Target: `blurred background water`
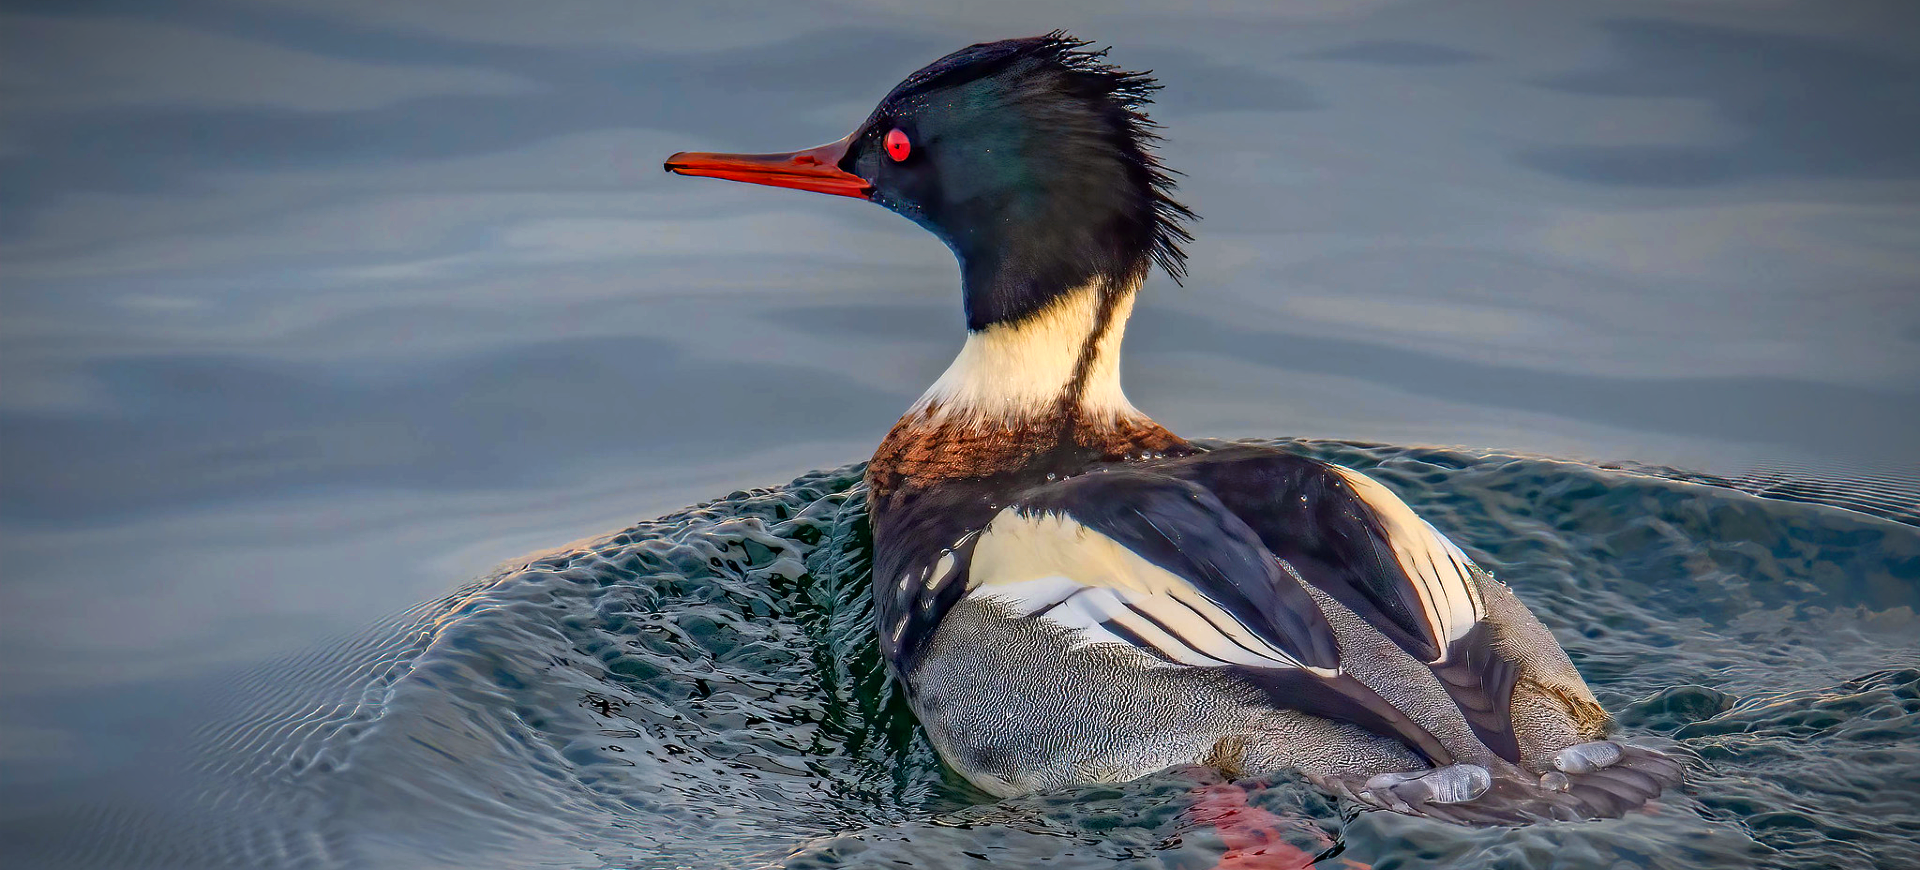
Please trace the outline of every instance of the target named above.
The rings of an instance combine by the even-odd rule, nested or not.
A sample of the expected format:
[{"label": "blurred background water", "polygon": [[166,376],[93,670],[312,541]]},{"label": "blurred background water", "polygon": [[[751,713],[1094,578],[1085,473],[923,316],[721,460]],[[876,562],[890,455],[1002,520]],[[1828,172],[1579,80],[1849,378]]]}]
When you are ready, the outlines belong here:
[{"label": "blurred background water", "polygon": [[[1151,281],[1130,331],[1124,375],[1134,402],[1178,432],[1217,437],[1313,436],[1563,457],[1590,463],[1687,469],[1698,480],[1862,509],[1688,525],[1677,555],[1765,529],[1779,548],[1843,537],[1850,555],[1779,570],[1783,590],[1852,577],[1816,606],[1867,614],[1824,637],[1869,651],[1806,685],[1829,687],[1914,665],[1910,531],[1913,510],[1920,428],[1920,12],[1904,2],[1227,2],[1182,4],[779,2],[681,4],[271,0],[153,3],[11,2],[0,15],[0,770],[0,837],[22,862],[60,866],[111,840],[103,863],[204,866],[211,856],[419,863],[414,828],[486,829],[479,784],[507,782],[515,764],[408,798],[337,785],[324,816],[360,795],[357,835],[289,820],[277,850],[181,851],[220,816],[175,807],[198,776],[186,746],[225,746],[273,692],[367,692],[368,662],[414,661],[401,641],[459,611],[442,599],[495,564],[731,492],[859,460],[958,348],[961,324],[951,257],[932,237],[883,210],[846,200],[664,176],[659,159],[676,149],[782,150],[838,138],[901,76],[961,44],[1068,27],[1166,84],[1154,109],[1186,201],[1202,214],[1188,286]],[[872,757],[899,786],[806,836],[927,819],[967,804],[896,734]],[[1630,474],[1588,493],[1535,468],[1545,487],[1541,523],[1612,491],[1656,516],[1672,507]],[[858,659],[858,580],[815,572],[828,611],[851,607],[820,647]],[[1694,673],[1617,684],[1614,708],[1718,674],[1706,660]],[[722,852],[609,851],[631,864],[780,852],[776,837]],[[1480,555],[1539,530],[1490,521],[1465,534]],[[507,826],[567,832],[578,818],[558,811]],[[780,495],[798,512],[844,485]],[[267,762],[234,760],[222,770],[244,781]],[[1045,820],[1046,808],[1019,803],[1000,811]],[[1564,526],[1570,542],[1616,529]],[[1554,628],[1584,633],[1571,604]]]}]

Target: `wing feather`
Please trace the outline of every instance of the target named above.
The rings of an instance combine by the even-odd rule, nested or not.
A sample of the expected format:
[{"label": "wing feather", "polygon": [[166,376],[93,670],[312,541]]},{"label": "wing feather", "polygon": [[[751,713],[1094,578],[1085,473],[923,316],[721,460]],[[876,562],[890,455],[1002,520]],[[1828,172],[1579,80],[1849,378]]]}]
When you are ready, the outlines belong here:
[{"label": "wing feather", "polygon": [[1266,448],[1235,447],[1170,461],[1163,466],[1167,471],[1205,487],[1252,525],[1263,544],[1311,585],[1334,597],[1412,656],[1430,666],[1479,739],[1503,759],[1519,760],[1511,720],[1511,697],[1518,669],[1495,648],[1495,634],[1488,623],[1475,567],[1465,554],[1389,489],[1358,471]]},{"label": "wing feather", "polygon": [[971,543],[966,596],[1000,602],[1018,615],[1048,621],[1072,632],[1085,644],[1125,644],[1173,666],[1208,667],[1246,682],[1280,707],[1347,723],[1399,741],[1435,764],[1452,758],[1435,737],[1340,667],[1339,647],[1331,626],[1296,573],[1262,544],[1260,536],[1205,487],[1162,474],[1118,469],[1094,472],[1032,490],[993,518]]},{"label": "wing feather", "polygon": [[1395,494],[1364,474],[1339,466],[1328,466],[1350,487],[1356,497],[1370,509],[1399,570],[1418,581],[1417,603],[1430,639],[1440,655],[1429,664],[1445,665],[1451,644],[1467,635],[1485,614],[1469,560],[1452,542],[1416,514]]},{"label": "wing feather", "polygon": [[[1207,666],[1234,664],[1268,667],[1310,667],[1300,656],[1262,638],[1246,626],[1240,614],[1231,613],[1190,580],[1150,562],[1110,536],[1081,524],[1069,514],[1030,512],[1012,506],[997,516],[975,543],[969,575],[969,596],[997,600],[1019,614],[1037,616],[1105,642],[1116,640],[1105,625],[1112,622],[1151,642],[1151,651],[1173,662]],[[1316,669],[1330,674],[1337,662],[1326,662]]]}]

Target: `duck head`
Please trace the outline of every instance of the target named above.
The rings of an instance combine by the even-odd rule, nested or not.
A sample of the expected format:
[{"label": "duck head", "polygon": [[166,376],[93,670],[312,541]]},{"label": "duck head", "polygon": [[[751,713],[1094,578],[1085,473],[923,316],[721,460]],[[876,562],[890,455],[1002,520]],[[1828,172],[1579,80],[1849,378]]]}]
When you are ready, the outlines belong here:
[{"label": "duck head", "polygon": [[1182,225],[1193,213],[1170,197],[1172,182],[1149,150],[1156,137],[1141,109],[1157,86],[1149,77],[1111,67],[1084,42],[1057,32],[1043,36],[979,44],[955,52],[914,73],[892,90],[862,125],[837,142],[798,152],[753,155],[682,152],[667,159],[667,171],[869,199],[909,218],[939,236],[961,264],[968,330],[975,333],[1034,320],[1088,287],[1103,295],[1131,294],[1155,263],[1177,280],[1184,276],[1183,243],[1192,239]]}]

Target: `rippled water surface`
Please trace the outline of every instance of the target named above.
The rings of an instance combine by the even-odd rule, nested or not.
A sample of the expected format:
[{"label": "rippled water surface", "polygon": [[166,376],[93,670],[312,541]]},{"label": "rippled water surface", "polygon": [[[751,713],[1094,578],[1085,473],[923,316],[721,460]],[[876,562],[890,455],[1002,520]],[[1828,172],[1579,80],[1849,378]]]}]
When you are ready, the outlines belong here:
[{"label": "rippled water surface", "polygon": [[[432,860],[451,866],[624,866],[955,867],[986,860],[1001,865],[1211,867],[1224,846],[1188,814],[1209,774],[1179,770],[1131,783],[995,802],[945,772],[883,672],[873,640],[868,592],[870,546],[857,467],[807,475],[784,487],[743,492],[535,559],[347,642],[252,673],[222,703],[229,721],[203,735],[196,803],[178,808],[191,827],[150,819],[182,863],[351,867]],[[1330,850],[1304,827],[1292,839],[1327,859],[1387,867],[1434,861],[1453,866],[1910,866],[1920,858],[1920,536],[1915,526],[1826,506],[1761,498],[1719,487],[1533,457],[1285,440],[1283,447],[1373,472],[1512,587],[1555,633],[1629,736],[1669,748],[1690,760],[1690,783],[1649,812],[1616,821],[1480,831],[1338,806],[1295,782],[1252,783],[1252,803],[1333,836]]]}]

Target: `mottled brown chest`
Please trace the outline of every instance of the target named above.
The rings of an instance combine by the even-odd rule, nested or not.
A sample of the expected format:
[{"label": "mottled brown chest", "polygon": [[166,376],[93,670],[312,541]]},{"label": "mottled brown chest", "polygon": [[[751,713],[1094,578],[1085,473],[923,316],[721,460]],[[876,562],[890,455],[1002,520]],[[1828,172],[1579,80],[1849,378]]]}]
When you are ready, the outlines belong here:
[{"label": "mottled brown chest", "polygon": [[1144,416],[1091,421],[1069,410],[1024,421],[995,421],[972,418],[942,418],[935,407],[909,415],[898,422],[877,449],[865,473],[872,499],[877,505],[900,493],[929,488],[945,481],[986,478],[1016,473],[1028,467],[1061,465],[1062,474],[1080,470],[1071,466],[1140,459],[1150,455],[1177,455],[1193,450],[1186,441]]}]

